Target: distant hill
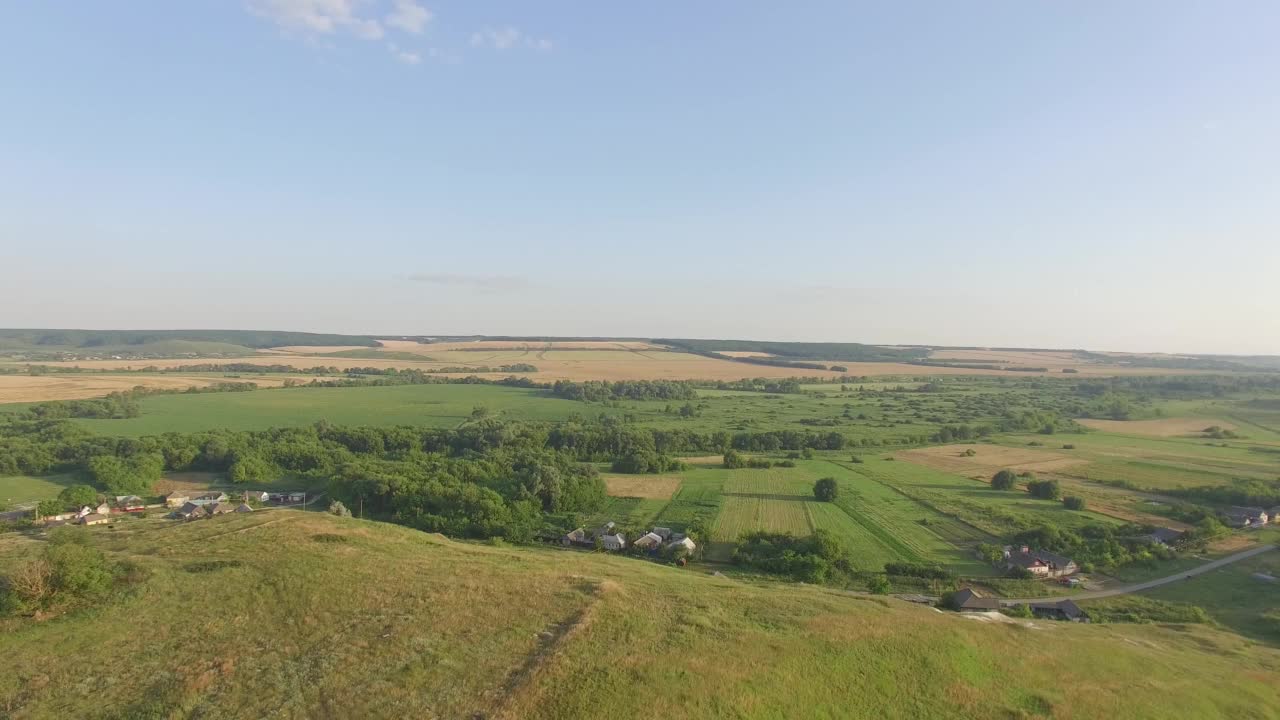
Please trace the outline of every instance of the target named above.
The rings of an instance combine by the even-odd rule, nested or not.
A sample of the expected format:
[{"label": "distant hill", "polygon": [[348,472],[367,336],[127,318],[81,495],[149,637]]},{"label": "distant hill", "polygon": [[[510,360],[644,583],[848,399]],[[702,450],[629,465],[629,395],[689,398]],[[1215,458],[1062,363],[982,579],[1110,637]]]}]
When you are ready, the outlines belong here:
[{"label": "distant hill", "polygon": [[[882,597],[856,596],[824,587],[756,582],[589,552],[501,547],[454,542],[399,526],[278,509],[180,524],[152,517],[88,529],[93,542],[130,567],[131,589],[89,611],[38,620],[23,617],[0,620],[0,707],[19,718],[102,718],[421,717],[549,720],[687,718],[1184,718],[1280,716],[1280,652],[1203,626],[991,623]],[[0,569],[9,570],[44,544],[23,533],[0,535]]]},{"label": "distant hill", "polygon": [[226,330],[88,330],[66,329],[0,329],[0,355],[28,355],[38,359],[62,354],[89,355],[166,356],[188,354],[203,355],[249,353],[257,349],[285,346],[356,346],[375,347],[379,344],[373,337],[281,331]]}]

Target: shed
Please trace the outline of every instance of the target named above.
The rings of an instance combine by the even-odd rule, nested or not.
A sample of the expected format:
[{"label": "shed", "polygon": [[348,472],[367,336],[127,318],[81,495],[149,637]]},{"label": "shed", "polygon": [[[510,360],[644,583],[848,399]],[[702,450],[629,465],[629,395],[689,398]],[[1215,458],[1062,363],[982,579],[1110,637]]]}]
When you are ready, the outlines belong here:
[{"label": "shed", "polygon": [[982,612],[997,611],[1001,608],[998,598],[986,598],[971,588],[965,588],[955,593],[952,598],[952,607],[959,612]]},{"label": "shed", "polygon": [[78,524],[89,526],[110,523],[110,518],[108,514],[93,513],[79,518]]}]

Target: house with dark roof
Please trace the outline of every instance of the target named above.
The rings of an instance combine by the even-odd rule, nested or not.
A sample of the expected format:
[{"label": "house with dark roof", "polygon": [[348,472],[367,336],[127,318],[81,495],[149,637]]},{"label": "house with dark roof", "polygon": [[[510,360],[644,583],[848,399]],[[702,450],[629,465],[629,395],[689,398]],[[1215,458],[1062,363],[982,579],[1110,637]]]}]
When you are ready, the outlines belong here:
[{"label": "house with dark roof", "polygon": [[170,516],[179,519],[196,519],[205,515],[204,510],[202,505],[198,505],[193,502],[188,501],[173,512]]},{"label": "house with dark roof", "polygon": [[1069,599],[1056,602],[1038,602],[1029,604],[1030,610],[1035,617],[1047,619],[1076,622],[1090,622],[1089,617],[1079,606]]},{"label": "house with dark roof", "polygon": [[125,496],[115,496],[115,502],[116,508],[124,512],[137,512],[145,509],[145,501],[140,497],[136,495],[129,495]]},{"label": "house with dark roof", "polygon": [[1142,537],[1143,539],[1153,544],[1170,545],[1175,543],[1183,537],[1184,533],[1174,529],[1161,527]]},{"label": "house with dark roof", "polygon": [[950,607],[959,612],[986,612],[997,611],[1001,608],[998,598],[987,598],[970,588],[965,588],[953,594]]},{"label": "house with dark roof", "polygon": [[1022,546],[1018,548],[1006,547],[1005,552],[1006,567],[1010,569],[1021,568],[1026,570],[1036,577],[1051,578],[1068,576],[1078,571],[1078,566],[1072,559],[1043,550],[1033,550],[1026,546]]}]

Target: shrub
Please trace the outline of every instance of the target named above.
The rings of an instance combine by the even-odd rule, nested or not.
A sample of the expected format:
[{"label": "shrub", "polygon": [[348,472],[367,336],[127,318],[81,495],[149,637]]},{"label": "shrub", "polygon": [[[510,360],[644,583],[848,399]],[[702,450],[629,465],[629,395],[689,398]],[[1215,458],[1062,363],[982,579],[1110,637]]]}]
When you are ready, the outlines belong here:
[{"label": "shrub", "polygon": [[1063,499],[1063,503],[1066,509],[1078,511],[1082,511],[1086,509],[1086,502],[1083,498],[1076,496],[1068,496]]},{"label": "shrub", "polygon": [[891,589],[891,585],[887,577],[879,575],[875,575],[869,583],[869,591],[874,594],[880,595],[884,595],[889,593]]},{"label": "shrub", "polygon": [[1057,480],[1032,480],[1027,483],[1027,489],[1031,496],[1039,499],[1052,500],[1057,500],[1060,496],[1060,488]]},{"label": "shrub", "polygon": [[886,574],[893,576],[913,577],[927,579],[949,580],[954,578],[953,574],[941,567],[911,563],[887,563],[884,567]]},{"label": "shrub", "polygon": [[993,489],[1002,490],[1009,490],[1015,487],[1016,481],[1016,475],[1012,470],[1004,469],[997,472],[992,478],[991,484]]},{"label": "shrub", "polygon": [[855,464],[861,464],[865,462],[861,456],[855,455],[851,455],[851,462]]},{"label": "shrub", "polygon": [[350,512],[341,501],[335,500],[329,505],[328,512],[333,515],[340,517],[352,517]]},{"label": "shrub", "polygon": [[972,448],[968,448],[963,452],[963,456],[968,457],[973,457],[977,455],[976,451]]},{"label": "shrub", "polygon": [[1074,444],[1064,444],[1063,446],[1062,444],[1062,449],[1067,450],[1073,450],[1077,448]]},{"label": "shrub", "polygon": [[746,462],[746,467],[754,469],[768,469],[774,465],[770,460],[762,458],[749,458]]},{"label": "shrub", "polygon": [[837,496],[838,488],[835,478],[829,477],[818,479],[813,488],[813,493],[816,499],[826,502],[834,501]]}]

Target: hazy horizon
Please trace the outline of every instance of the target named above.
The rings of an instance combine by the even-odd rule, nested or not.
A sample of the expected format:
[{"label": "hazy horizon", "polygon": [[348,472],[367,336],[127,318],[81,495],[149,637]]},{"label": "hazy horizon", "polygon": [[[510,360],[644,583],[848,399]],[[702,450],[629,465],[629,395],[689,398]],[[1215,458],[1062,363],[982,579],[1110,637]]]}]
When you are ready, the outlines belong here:
[{"label": "hazy horizon", "polygon": [[1251,0],[1224,8],[1190,2],[869,5],[823,0],[795,7],[760,2],[641,6],[410,0],[249,0],[243,3],[19,4],[0,28],[0,74],[8,111],[0,116],[0,326],[111,329],[273,329],[379,335],[454,334],[723,338],[1221,354],[1280,354],[1280,134],[1280,5]]}]

